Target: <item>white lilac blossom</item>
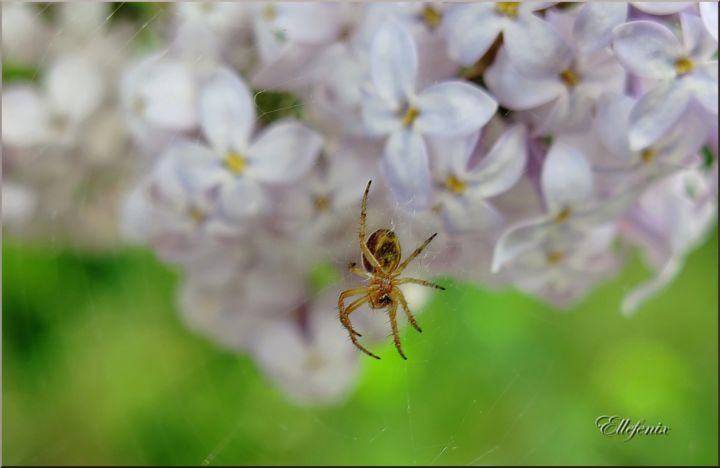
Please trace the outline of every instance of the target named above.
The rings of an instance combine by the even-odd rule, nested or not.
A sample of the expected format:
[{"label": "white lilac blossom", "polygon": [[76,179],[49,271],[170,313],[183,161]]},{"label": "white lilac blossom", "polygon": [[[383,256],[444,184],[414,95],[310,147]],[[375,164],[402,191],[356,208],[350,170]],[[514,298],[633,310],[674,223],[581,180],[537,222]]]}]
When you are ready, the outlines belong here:
[{"label": "white lilac blossom", "polygon": [[[621,268],[629,248],[642,252],[654,276],[628,293],[617,309],[630,316],[681,272],[684,259],[714,226],[717,208],[717,2],[594,2],[585,3],[527,2],[424,3],[220,2],[185,3],[123,15],[124,5],[73,3],[44,7],[23,3],[3,4],[3,212],[7,235],[66,242],[77,248],[118,248],[118,238],[146,246],[181,275],[176,306],[186,326],[229,351],[246,354],[296,404],[336,404],[349,394],[359,375],[362,360],[337,319],[337,294],[358,283],[346,266],[361,261],[357,238],[360,204],[368,179],[374,182],[368,205],[368,231],[390,227],[398,233],[405,253],[437,231],[437,239],[408,268],[418,278],[445,275],[492,290],[516,289],[561,309],[569,309]],[[386,315],[364,306],[353,315],[355,325],[368,341],[387,342]],[[416,313],[434,294],[419,286],[402,285]]]},{"label": "white lilac blossom", "polygon": [[691,101],[696,101],[708,111],[708,119],[718,114],[718,62],[711,59],[717,48],[717,44],[707,32],[699,17],[689,14],[681,14],[682,41],[668,28],[662,24],[645,20],[631,22],[618,26],[614,31],[613,48],[618,59],[629,72],[638,77],[659,80],[658,84],[647,91],[634,108],[630,117],[630,144],[633,149],[641,149],[653,143],[678,122]]},{"label": "white lilac blossom", "polygon": [[430,201],[431,179],[427,148],[424,136],[443,137],[455,137],[470,134],[484,125],[496,110],[497,104],[487,93],[477,86],[458,80],[441,82],[430,86],[419,92],[415,90],[418,66],[418,55],[413,38],[401,24],[393,20],[388,20],[377,31],[370,50],[369,71],[371,82],[363,102],[363,117],[370,135],[387,136],[382,167],[389,186],[400,202],[416,207],[426,207]]}]

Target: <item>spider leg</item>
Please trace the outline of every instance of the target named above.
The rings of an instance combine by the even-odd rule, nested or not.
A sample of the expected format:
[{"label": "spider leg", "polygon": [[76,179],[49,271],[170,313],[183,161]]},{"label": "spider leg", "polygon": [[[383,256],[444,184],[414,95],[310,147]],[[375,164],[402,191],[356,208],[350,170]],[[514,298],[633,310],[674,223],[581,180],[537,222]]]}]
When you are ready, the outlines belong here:
[{"label": "spider leg", "polygon": [[345,327],[350,332],[359,337],[363,336],[359,332],[355,331],[349,319],[350,314],[354,311],[358,309],[360,306],[369,301],[369,296],[364,296],[357,299],[347,306],[341,313],[341,321]]},{"label": "spider leg", "polygon": [[397,306],[397,302],[393,301],[388,313],[390,319],[393,337],[395,345],[399,353],[404,360],[407,360],[407,358],[403,352],[401,346],[396,318]]},{"label": "spider leg", "polygon": [[355,262],[351,262],[348,266],[348,270],[352,273],[353,273],[364,278],[372,278],[372,274],[358,267],[356,263]]},{"label": "spider leg", "polygon": [[437,284],[424,280],[413,278],[402,278],[394,282],[398,285],[403,284],[413,283],[411,284],[417,284],[438,289],[445,290],[446,288]]},{"label": "spider leg", "polygon": [[437,235],[436,232],[427,239],[406,258],[398,267],[394,272],[395,275],[397,275],[403,271],[412,260],[418,256]]},{"label": "spider leg", "polygon": [[365,190],[362,202],[361,214],[360,218],[359,241],[360,247],[363,254],[368,260],[374,269],[384,272],[378,261],[367,246],[365,239],[365,235],[367,208],[367,199],[370,187],[372,181],[369,181]]},{"label": "spider leg", "polygon": [[376,289],[376,286],[370,286],[368,287],[358,287],[343,291],[340,295],[338,299],[338,303],[339,317],[343,325],[351,333],[359,335],[350,325],[346,315],[345,309],[344,302],[347,298],[361,294],[365,294],[366,298],[368,293]]},{"label": "spider leg", "polygon": [[415,318],[410,310],[407,302],[402,291],[398,288],[396,288],[395,298],[398,300],[412,326],[419,332],[422,333],[422,330],[417,323]]}]

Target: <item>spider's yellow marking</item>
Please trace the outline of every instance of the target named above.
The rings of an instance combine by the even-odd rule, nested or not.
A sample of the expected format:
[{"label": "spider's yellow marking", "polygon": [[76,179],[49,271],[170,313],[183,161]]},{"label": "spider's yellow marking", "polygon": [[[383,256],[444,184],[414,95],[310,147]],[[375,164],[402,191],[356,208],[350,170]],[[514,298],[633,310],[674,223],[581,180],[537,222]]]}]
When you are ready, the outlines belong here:
[{"label": "spider's yellow marking", "polygon": [[316,196],[313,201],[314,208],[318,211],[326,211],[329,209],[330,205],[330,200],[328,197],[324,196]]},{"label": "spider's yellow marking", "polygon": [[[399,240],[397,236],[392,230],[386,229],[378,229],[371,235],[367,241],[367,246],[379,263],[382,268],[386,271],[392,271],[398,266],[401,256],[401,248]],[[372,266],[368,260],[363,255],[363,261],[365,268],[369,271],[373,270]]]},{"label": "spider's yellow marking", "polygon": [[405,127],[409,127],[415,120],[419,114],[419,110],[413,106],[409,106],[402,119],[402,123]]},{"label": "spider's yellow marking", "polygon": [[456,194],[461,194],[466,190],[466,185],[463,181],[459,179],[454,175],[450,175],[445,181],[445,185],[446,189]]},{"label": "spider's yellow marking", "polygon": [[194,206],[191,206],[188,210],[188,215],[193,222],[197,224],[200,224],[204,222],[206,218],[206,214],[200,209]]},{"label": "spider's yellow marking", "polygon": [[230,152],[223,161],[224,165],[232,172],[237,175],[241,175],[245,170],[247,166],[247,161],[244,157],[239,154],[234,152]]},{"label": "spider's yellow marking", "polygon": [[267,5],[262,9],[261,16],[267,21],[273,21],[277,16],[277,11],[274,5]]},{"label": "spider's yellow marking", "polygon": [[645,149],[641,154],[642,161],[647,164],[648,163],[652,162],[655,157],[655,152],[651,149]]},{"label": "spider's yellow marking", "polygon": [[547,253],[546,258],[548,264],[552,266],[555,265],[559,264],[564,259],[564,255],[562,252],[558,251],[552,251]]},{"label": "spider's yellow marking", "polygon": [[554,221],[556,224],[560,224],[568,220],[572,214],[572,210],[569,208],[565,208],[562,210],[555,216]]},{"label": "spider's yellow marking", "polygon": [[678,75],[684,75],[693,71],[694,67],[693,61],[688,58],[679,58],[675,63],[675,69]]},{"label": "spider's yellow marking", "polygon": [[437,10],[430,5],[425,5],[423,9],[420,14],[423,21],[429,28],[433,29],[437,27],[441,23],[442,19],[442,14]]},{"label": "spider's yellow marking", "polygon": [[570,69],[567,69],[560,73],[560,77],[563,82],[569,87],[573,87],[577,85],[579,80],[577,74]]},{"label": "spider's yellow marking", "polygon": [[519,2],[496,2],[496,8],[497,12],[505,16],[512,17],[516,17],[518,14]]}]

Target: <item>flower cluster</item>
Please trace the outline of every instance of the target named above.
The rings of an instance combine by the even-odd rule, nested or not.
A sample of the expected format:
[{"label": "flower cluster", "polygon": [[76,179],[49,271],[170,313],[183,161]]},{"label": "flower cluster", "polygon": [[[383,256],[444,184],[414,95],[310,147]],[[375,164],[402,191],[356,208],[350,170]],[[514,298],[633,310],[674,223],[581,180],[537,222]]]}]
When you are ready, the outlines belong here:
[{"label": "flower cluster", "polygon": [[[638,247],[656,273],[651,280],[628,293],[621,307],[627,315],[674,278],[686,255],[712,226],[716,215],[718,132],[717,2],[467,3],[217,3],[172,4],[151,50],[129,54],[125,32],[78,11],[64,15],[93,37],[55,51],[42,84],[8,86],[3,95],[3,145],[9,152],[10,185],[3,185],[3,200],[12,199],[18,217],[61,200],[41,192],[56,185],[24,175],[58,167],[52,176],[91,180],[84,166],[131,167],[137,181],[124,202],[122,228],[125,238],[149,245],[162,259],[183,271],[178,305],[187,324],[226,347],[251,354],[269,377],[299,402],[329,402],[341,398],[357,374],[359,356],[337,321],[337,293],[353,283],[344,266],[358,259],[357,232],[360,200],[368,180],[377,181],[369,202],[369,230],[391,226],[410,249],[434,231],[441,233],[419,264],[425,274],[451,276],[487,287],[516,288],[559,307],[573,305],[601,281],[618,273],[626,256],[621,249]],[[357,317],[357,329],[383,340],[386,320],[376,313]],[[106,111],[122,120],[116,135],[94,135]],[[409,286],[405,291],[415,310],[427,297]],[[22,43],[27,28],[12,32],[11,43]],[[317,281],[318,271],[339,281]],[[16,6],[19,19],[28,7]]]}]

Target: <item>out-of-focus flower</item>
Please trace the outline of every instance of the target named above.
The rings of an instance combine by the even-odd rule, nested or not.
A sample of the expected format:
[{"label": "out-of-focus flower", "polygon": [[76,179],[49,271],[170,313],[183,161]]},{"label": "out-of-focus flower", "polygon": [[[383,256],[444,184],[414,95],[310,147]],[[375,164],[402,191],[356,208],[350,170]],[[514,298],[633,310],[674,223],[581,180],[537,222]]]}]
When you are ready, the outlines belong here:
[{"label": "out-of-focus flower", "polygon": [[[692,248],[703,240],[716,217],[717,207],[714,200],[717,196],[717,188],[708,183],[708,176],[697,171],[683,171],[658,182],[642,195],[637,206],[625,218],[621,225],[627,236],[644,251],[646,260],[657,272],[654,278],[631,291],[623,300],[622,310],[625,315],[634,314],[642,303],[657,294],[674,279],[679,272],[686,256]],[[717,173],[708,175],[716,180]]]},{"label": "out-of-focus flower", "polygon": [[635,76],[660,80],[659,84],[644,95],[630,113],[630,144],[633,149],[642,149],[652,144],[678,122],[692,100],[696,100],[712,114],[718,115],[718,96],[717,61],[710,60],[718,45],[707,33],[699,18],[689,14],[681,14],[683,43],[666,26],[650,21],[635,21],[616,27],[613,44],[616,55],[626,69]]},{"label": "out-of-focus flower", "polygon": [[718,39],[718,2],[699,2],[699,8],[702,20],[709,34],[714,38],[717,43]]},{"label": "out-of-focus flower", "polygon": [[423,136],[447,137],[462,136],[476,131],[488,121],[498,106],[493,99],[479,87],[460,81],[449,81],[438,83],[416,93],[415,84],[417,73],[417,52],[412,37],[406,29],[397,22],[390,20],[378,29],[370,54],[370,75],[373,87],[368,91],[363,102],[363,117],[368,130],[373,135],[388,135],[383,161],[383,170],[391,189],[399,202],[413,207],[423,207],[429,205],[432,188],[427,149]]}]

